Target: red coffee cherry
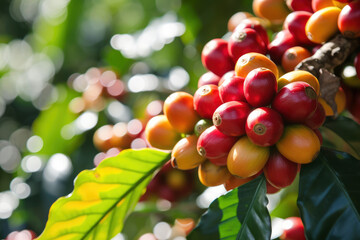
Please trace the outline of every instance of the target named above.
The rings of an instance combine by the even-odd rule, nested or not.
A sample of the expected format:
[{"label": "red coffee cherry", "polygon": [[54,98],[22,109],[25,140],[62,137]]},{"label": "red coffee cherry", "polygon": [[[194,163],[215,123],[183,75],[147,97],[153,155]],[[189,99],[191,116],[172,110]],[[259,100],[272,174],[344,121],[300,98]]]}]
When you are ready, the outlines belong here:
[{"label": "red coffee cherry", "polygon": [[266,49],[269,43],[269,38],[266,30],[260,22],[254,18],[248,18],[243,20],[242,20],[238,26],[236,27],[235,31],[238,30],[247,28],[251,28],[255,30],[259,35],[263,41],[265,45]]},{"label": "red coffee cherry", "polygon": [[272,71],[266,68],[257,68],[249,72],[244,81],[244,94],[246,99],[248,103],[254,107],[266,106],[270,104],[277,91],[277,81],[276,77]]},{"label": "red coffee cherry", "polygon": [[207,128],[199,137],[197,144],[197,150],[200,155],[209,159],[222,158],[220,157],[226,156],[236,141],[238,139],[235,137],[226,135],[220,131],[214,126]]},{"label": "red coffee cherry", "polygon": [[237,101],[246,101],[244,94],[243,87],[245,78],[237,76],[233,75],[233,76],[226,78],[223,83],[219,86],[219,94],[222,101],[222,102]]},{"label": "red coffee cherry", "polygon": [[286,3],[289,8],[293,11],[295,12],[298,11],[305,11],[311,13],[313,13],[312,4],[312,0],[286,0]]},{"label": "red coffee cherry", "polygon": [[201,76],[198,81],[198,88],[199,88],[204,85],[212,84],[214,85],[218,85],[220,78],[219,76],[210,71],[208,71]]},{"label": "red coffee cherry", "polygon": [[293,82],[286,85],[278,92],[274,99],[272,103],[272,108],[279,112],[283,117],[285,121],[293,123],[302,123],[313,114],[316,109],[317,103],[317,95],[313,87],[307,83],[299,81],[297,82]]},{"label": "red coffee cherry", "polygon": [[315,111],[310,117],[305,120],[304,124],[312,129],[317,129],[321,127],[325,121],[326,117],[325,109],[324,108],[321,103],[318,102],[317,107]]},{"label": "red coffee cherry", "polygon": [[228,43],[226,40],[222,39],[213,39],[207,43],[204,47],[202,51],[201,58],[202,64],[210,71],[211,71],[220,77],[227,72],[234,69],[234,63],[228,52]]},{"label": "red coffee cherry", "polygon": [[244,102],[232,101],[223,104],[218,107],[215,111],[212,119],[214,124],[218,130],[227,135],[232,136],[240,136],[245,134],[245,126],[246,120],[248,116],[251,111],[250,105]]},{"label": "red coffee cherry", "polygon": [[289,14],[286,18],[284,22],[284,29],[288,30],[299,44],[309,45],[312,46],[316,44],[312,42],[311,42],[306,35],[305,30],[305,26],[309,18],[311,17],[312,13],[304,11],[297,11]]},{"label": "red coffee cherry", "polygon": [[281,62],[282,56],[285,51],[290,48],[299,45],[294,37],[289,31],[284,29],[276,34],[275,38],[271,41],[268,47],[268,52],[270,56],[270,59],[276,63],[276,64],[280,64]]},{"label": "red coffee cherry", "polygon": [[241,29],[236,28],[235,30],[230,37],[230,39],[228,43],[228,49],[229,53],[235,63],[242,55],[243,55],[250,52],[257,52],[262,54],[266,54],[267,50],[264,42],[259,35],[255,30],[251,28],[247,28]]},{"label": "red coffee cherry", "polygon": [[283,188],[289,186],[294,180],[296,176],[298,167],[298,164],[288,160],[275,149],[271,153],[269,158],[264,168],[264,172],[265,176],[270,184],[277,188]]},{"label": "red coffee cherry", "polygon": [[203,118],[206,118],[211,119],[214,111],[216,110],[216,108],[222,104],[222,102],[219,95],[219,91],[217,86],[213,85],[205,85],[199,88],[198,88],[193,97],[194,103],[193,103],[195,111]]},{"label": "red coffee cherry", "polygon": [[341,32],[345,37],[352,38],[356,38],[360,37],[360,24],[359,26],[360,18],[360,1],[352,1],[343,8],[340,13],[338,19],[338,27]]},{"label": "red coffee cherry", "polygon": [[288,217],[290,218],[286,218],[283,223],[283,227],[284,231],[280,237],[281,240],[295,239],[298,240],[306,240],[306,239],[304,231],[304,226],[302,221],[300,217]]},{"label": "red coffee cherry", "polygon": [[268,107],[262,107],[254,110],[250,113],[247,119],[245,127],[247,135],[252,142],[260,146],[265,146],[263,147],[274,145],[281,137],[283,132],[284,126],[282,118],[280,114],[276,111]]}]

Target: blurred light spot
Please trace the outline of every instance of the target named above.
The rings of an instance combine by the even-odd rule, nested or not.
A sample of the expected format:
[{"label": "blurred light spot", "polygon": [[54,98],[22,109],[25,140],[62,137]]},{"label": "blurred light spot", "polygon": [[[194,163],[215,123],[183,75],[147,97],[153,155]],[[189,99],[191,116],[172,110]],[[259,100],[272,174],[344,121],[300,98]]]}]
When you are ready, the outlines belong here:
[{"label": "blurred light spot", "polygon": [[159,199],[158,201],[157,199],[156,205],[160,212],[161,211],[166,211],[170,209],[172,205],[171,202],[165,199]]},{"label": "blurred light spot", "polygon": [[21,155],[18,149],[13,145],[9,145],[11,144],[5,146],[0,149],[0,164],[4,171],[5,170],[7,172],[14,172],[20,163],[21,157]]},{"label": "blurred light spot", "polygon": [[201,208],[208,208],[211,203],[212,202],[216,199],[227,192],[223,185],[220,185],[215,187],[210,187],[205,190],[196,200],[197,205]]},{"label": "blurred light spot", "polygon": [[81,133],[85,131],[89,130],[95,127],[98,121],[98,117],[97,113],[88,111],[83,113],[75,120],[75,125],[79,130]]},{"label": "blurred light spot", "polygon": [[106,152],[106,156],[109,157],[113,157],[118,155],[121,151],[122,150],[117,149],[119,148],[114,147],[112,148],[111,148]]},{"label": "blurred light spot", "polygon": [[10,102],[16,98],[17,96],[17,92],[15,84],[17,80],[20,77],[19,74],[12,72],[10,72],[2,76],[0,83],[0,95],[5,101],[6,102]]},{"label": "blurred light spot", "polygon": [[46,83],[41,92],[33,101],[33,105],[38,109],[40,110],[44,110],[50,107],[52,103],[56,102],[58,98],[59,97],[58,92],[55,87],[51,84]]},{"label": "blurred light spot", "polygon": [[102,73],[99,80],[102,85],[106,87],[111,86],[117,78],[116,74],[112,71],[106,71]]},{"label": "blurred light spot", "polygon": [[30,173],[36,172],[42,169],[43,165],[42,159],[38,156],[34,155],[28,155],[23,158],[21,162],[21,166],[24,171]]},{"label": "blurred light spot", "polygon": [[143,62],[138,62],[134,63],[131,67],[131,75],[141,74],[145,74],[150,72],[150,68],[147,63]]},{"label": "blurred light spot", "polygon": [[10,50],[7,44],[0,44],[0,69],[1,69],[5,68],[8,63],[8,61],[10,57]]},{"label": "blurred light spot", "polygon": [[151,102],[147,105],[146,110],[147,113],[150,117],[155,116],[156,116],[162,113],[163,109],[163,102],[160,100],[155,100]]},{"label": "blurred light spot", "polygon": [[19,203],[19,199],[10,191],[6,191],[4,192],[0,192],[0,219],[5,219],[9,218],[12,214],[13,210],[14,210],[18,207]]},{"label": "blurred light spot", "polygon": [[284,230],[283,226],[284,220],[280,218],[275,217],[271,219],[272,232],[271,233],[271,239],[275,239],[279,238],[282,234]]},{"label": "blurred light spot", "polygon": [[25,183],[23,179],[19,177],[17,177],[13,179],[10,184],[10,190],[20,199],[24,199],[28,197],[30,195],[31,191],[30,186],[26,183]]},{"label": "blurred light spot", "polygon": [[26,145],[27,141],[31,136],[32,134],[30,130],[26,128],[21,128],[16,130],[10,135],[9,141],[19,149],[22,151],[26,149]]},{"label": "blurred light spot", "polygon": [[13,41],[9,43],[10,52],[9,59],[9,66],[13,69],[20,70],[28,68],[30,65],[30,60],[33,54],[33,52],[30,46],[26,41],[20,40],[13,40]]},{"label": "blurred light spot", "polygon": [[145,233],[147,234],[143,234],[138,240],[157,240],[157,239],[153,233]]},{"label": "blurred light spot", "polygon": [[101,76],[101,70],[99,68],[93,67],[91,68],[90,68],[86,71],[85,76],[86,81],[90,84],[94,84],[99,81],[99,80]]},{"label": "blurred light spot", "polygon": [[79,113],[85,110],[86,105],[84,99],[80,97],[75,97],[77,98],[72,99],[69,104],[69,109],[74,113]]},{"label": "blurred light spot", "polygon": [[58,180],[59,179],[64,179],[70,175],[72,170],[72,164],[70,160],[66,155],[59,153],[58,153],[51,156],[44,170],[44,177],[46,181],[50,182],[54,182]]},{"label": "blurred light spot", "polygon": [[125,240],[126,239],[123,234],[120,233],[118,234],[111,239],[112,240]]},{"label": "blurred light spot", "polygon": [[137,92],[148,91],[152,91],[158,88],[159,84],[159,80],[157,76],[153,74],[137,74],[139,75],[135,75],[129,79],[128,84],[128,86],[129,90],[136,93]]},{"label": "blurred light spot", "polygon": [[124,94],[125,90],[125,86],[123,82],[120,80],[114,80],[116,81],[112,81],[109,86],[107,86],[106,90],[109,95],[115,98],[119,97]]},{"label": "blurred light spot", "polygon": [[191,59],[196,57],[197,52],[196,48],[192,45],[189,44],[185,46],[184,49],[184,54],[187,58]]},{"label": "blurred light spot", "polygon": [[112,134],[113,134],[118,137],[122,137],[126,135],[128,130],[127,129],[128,124],[127,124],[123,122],[118,122],[120,123],[116,123],[113,127],[112,130]]},{"label": "blurred light spot", "polygon": [[88,87],[89,83],[86,78],[85,75],[81,74],[81,75],[76,76],[74,80],[72,82],[72,88],[76,91],[80,92],[84,92],[87,87]]},{"label": "blurred light spot", "polygon": [[138,149],[147,148],[148,146],[145,140],[141,138],[138,138],[134,139],[131,143],[131,149]]},{"label": "blurred light spot", "polygon": [[76,130],[74,125],[72,124],[68,124],[64,126],[63,126],[61,130],[60,129],[60,134],[63,139],[68,140],[72,139],[76,134]]},{"label": "blurred light spot", "polygon": [[97,154],[96,154],[93,161],[94,163],[94,165],[95,167],[99,165],[101,161],[105,159],[107,155],[105,154],[107,153],[101,152]]},{"label": "blurred light spot", "polygon": [[164,222],[160,222],[156,224],[153,229],[153,232],[156,238],[160,240],[165,239],[169,239],[171,235],[172,231],[171,227],[168,223]]},{"label": "blurred light spot", "polygon": [[143,126],[142,122],[138,119],[133,119],[129,121],[127,125],[127,129],[129,133],[133,135],[137,135],[142,132],[143,128]]},{"label": "blurred light spot", "polygon": [[42,50],[44,54],[50,58],[55,68],[55,72],[56,71],[60,70],[63,64],[64,60],[64,54],[60,47],[54,46],[47,46]]},{"label": "blurred light spot", "polygon": [[353,77],[357,75],[355,67],[351,65],[349,65],[345,67],[343,71],[343,73],[344,77],[349,78]]},{"label": "blurred light spot", "polygon": [[113,122],[127,122],[131,120],[132,114],[131,109],[125,105],[118,101],[112,101],[107,107],[105,111],[108,116],[110,117]]},{"label": "blurred light spot", "polygon": [[6,103],[0,96],[0,119],[1,117],[4,113],[6,109]]},{"label": "blurred light spot", "polygon": [[43,15],[48,22],[53,24],[55,25],[59,24],[65,20],[67,15],[67,8],[66,10],[67,4],[71,1],[69,0],[43,0],[41,3],[40,7],[42,15]]},{"label": "blurred light spot", "polygon": [[184,24],[176,21],[176,15],[172,13],[167,13],[162,17],[152,20],[146,28],[131,35],[129,34],[120,34],[114,35],[111,39],[110,43],[113,48],[120,51],[124,56],[128,58],[132,58],[147,57],[155,51],[161,50],[165,44],[169,44],[173,41],[175,37],[181,36],[185,32],[185,28]]},{"label": "blurred light spot", "polygon": [[186,240],[186,238],[182,236],[178,236],[173,239],[174,240]]},{"label": "blurred light spot", "polygon": [[174,91],[175,91],[179,90],[187,85],[190,79],[190,77],[186,70],[180,67],[176,67],[172,69],[171,70],[169,74],[169,88]]},{"label": "blurred light spot", "polygon": [[42,138],[36,135],[32,136],[27,140],[26,146],[29,151],[33,153],[39,152],[43,147],[43,142]]}]

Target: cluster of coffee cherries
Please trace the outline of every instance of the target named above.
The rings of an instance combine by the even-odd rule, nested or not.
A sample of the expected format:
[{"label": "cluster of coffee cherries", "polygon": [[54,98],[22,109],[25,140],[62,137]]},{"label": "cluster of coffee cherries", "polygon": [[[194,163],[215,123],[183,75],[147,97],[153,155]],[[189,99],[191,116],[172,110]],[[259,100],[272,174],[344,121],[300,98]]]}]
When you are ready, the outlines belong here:
[{"label": "cluster of coffee cherries", "polygon": [[152,146],[162,149],[172,149],[172,155],[171,162],[173,167],[184,170],[198,167],[198,175],[200,182],[207,186],[214,186],[222,184],[229,190],[250,181],[263,172],[268,180],[268,192],[275,192],[284,187],[290,185],[295,178],[300,164],[310,163],[316,156],[320,148],[320,135],[318,129],[323,123],[325,119],[325,112],[318,100],[319,84],[316,78],[306,71],[291,71],[278,78],[278,69],[274,62],[263,54],[251,52],[244,54],[238,59],[234,71],[224,74],[218,84],[206,84],[199,87],[193,96],[184,92],[175,92],[168,96],[164,103],[164,115],[156,116],[150,120],[145,130],[146,138]]}]

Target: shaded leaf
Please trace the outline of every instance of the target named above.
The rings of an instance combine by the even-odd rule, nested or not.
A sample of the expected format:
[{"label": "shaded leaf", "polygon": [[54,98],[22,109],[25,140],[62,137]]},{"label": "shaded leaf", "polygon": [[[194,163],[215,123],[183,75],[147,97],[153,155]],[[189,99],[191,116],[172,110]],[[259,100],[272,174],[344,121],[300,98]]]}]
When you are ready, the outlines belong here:
[{"label": "shaded leaf", "polygon": [[360,125],[351,119],[343,116],[340,116],[335,119],[328,117],[322,128],[322,132],[324,139],[324,143],[323,145],[328,147],[335,148],[338,150],[347,152],[360,160]]},{"label": "shaded leaf", "polygon": [[258,240],[263,239],[270,239],[271,231],[270,220],[270,216],[267,208],[266,187],[265,177],[262,174],[261,176],[248,183],[245,184],[231,191],[212,202],[207,212],[202,216],[198,225],[189,235],[187,239],[224,239],[228,240],[233,239],[254,239]]},{"label": "shaded leaf", "polygon": [[323,148],[315,161],[309,164],[302,165],[300,176],[298,204],[305,227],[306,233],[308,239],[360,239],[360,189],[359,185],[360,181],[360,162],[347,153],[330,150]]},{"label": "shaded leaf", "polygon": [[49,214],[49,219],[43,232],[38,239],[44,239],[48,240],[53,239],[110,239],[121,231],[125,218],[134,207],[142,194],[146,186],[151,179],[152,174],[169,159],[170,154],[151,149],[144,149],[142,150],[124,150],[118,156],[106,159],[100,163],[96,169],[82,171],[75,180],[74,185],[74,191],[68,196],[60,198],[52,205]]}]

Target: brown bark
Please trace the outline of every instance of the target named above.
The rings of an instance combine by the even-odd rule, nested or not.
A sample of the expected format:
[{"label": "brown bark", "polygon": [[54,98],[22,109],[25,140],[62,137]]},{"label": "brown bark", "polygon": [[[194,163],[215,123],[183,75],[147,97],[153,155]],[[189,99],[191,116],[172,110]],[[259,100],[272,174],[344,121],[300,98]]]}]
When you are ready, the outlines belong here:
[{"label": "brown bark", "polygon": [[346,39],[343,35],[339,34],[332,39],[326,43],[312,56],[304,60],[296,66],[295,70],[303,70],[307,71],[311,73],[318,78],[320,85],[320,94],[323,99],[330,105],[336,115],[337,111],[337,107],[335,101],[335,96],[337,92],[340,85],[340,78],[334,74],[334,68],[342,64],[348,57],[352,53],[353,53],[360,44],[360,39]]}]

